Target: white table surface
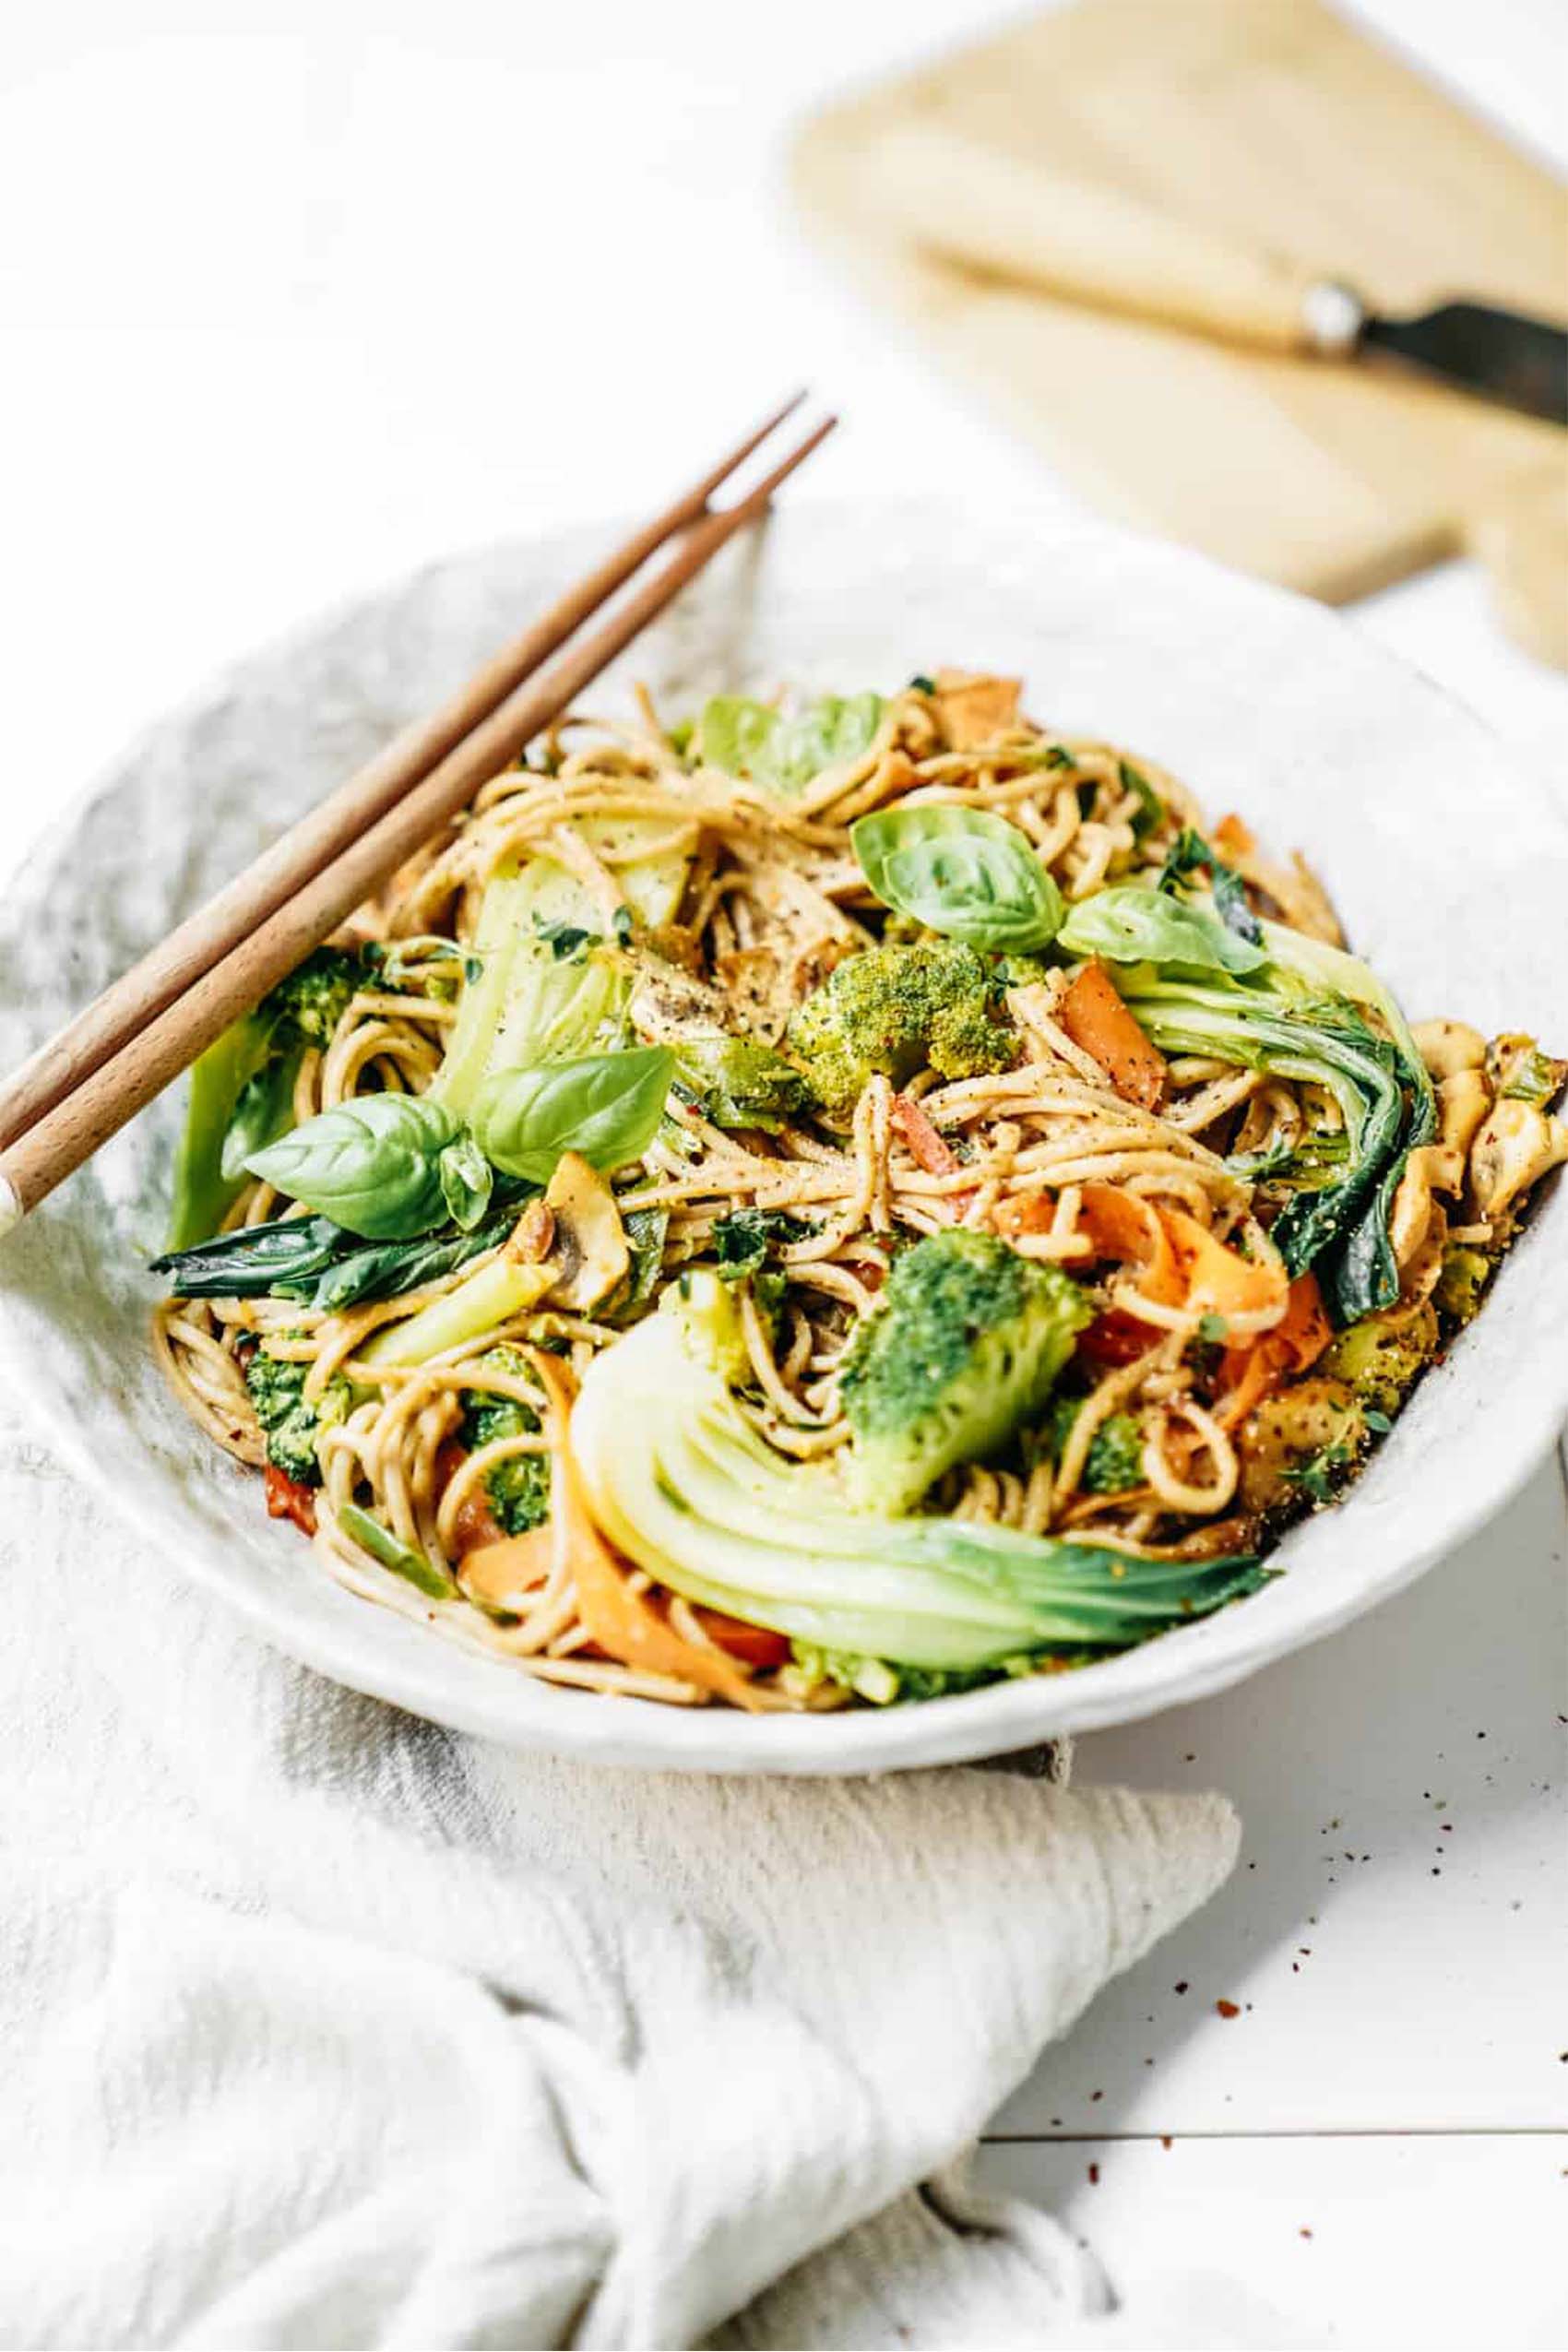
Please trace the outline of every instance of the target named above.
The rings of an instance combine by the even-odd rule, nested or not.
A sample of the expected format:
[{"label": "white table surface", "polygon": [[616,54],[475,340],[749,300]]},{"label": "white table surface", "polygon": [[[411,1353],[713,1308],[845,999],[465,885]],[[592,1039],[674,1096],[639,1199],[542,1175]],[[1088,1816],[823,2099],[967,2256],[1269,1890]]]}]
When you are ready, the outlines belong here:
[{"label": "white table surface", "polygon": [[[965,485],[980,499],[1052,485],[998,426],[935,379],[800,245],[780,196],[779,138],[792,113],[847,81],[977,28],[993,12],[956,0],[796,0],[785,14],[712,0],[580,0],[551,9],[521,0],[274,0],[265,12],[214,0],[58,0],[0,26],[0,639],[6,646],[0,866],[128,735],[220,660],[312,610],[444,550],[645,503],[785,387],[807,374],[849,421],[798,493]],[[1173,2269],[1222,2271],[1320,2345],[1561,2344],[1568,2190],[1568,1807],[1564,1483],[1554,1461],[1488,1530],[1377,1615],[1215,1702],[1081,1743],[1081,1776],[1228,1789],[1246,1819],[1244,1859],[1221,1897],[1099,2004],[996,2119],[991,2177],[1068,2211],[1123,2287]],[[1377,0],[1360,13],[1544,152],[1568,160],[1562,0]],[[1472,568],[1456,564],[1359,608],[1356,623],[1449,683],[1538,761],[1563,768],[1568,687],[1502,641]]]}]

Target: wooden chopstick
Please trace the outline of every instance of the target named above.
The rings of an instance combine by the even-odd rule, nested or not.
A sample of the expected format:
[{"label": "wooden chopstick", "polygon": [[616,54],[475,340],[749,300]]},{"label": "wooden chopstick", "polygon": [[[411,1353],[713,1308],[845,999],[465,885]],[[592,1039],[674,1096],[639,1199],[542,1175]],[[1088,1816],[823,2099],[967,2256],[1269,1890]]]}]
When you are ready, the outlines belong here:
[{"label": "wooden chopstick", "polygon": [[253,864],[184,921],[26,1062],[0,1089],[0,1147],[9,1144],[55,1106],[254,931],[312,875],[328,864],[467,738],[662,545],[704,513],[712,494],[801,404],[804,392],[797,393],[490,661],[435,713],[403,731],[359,771],[279,837]]},{"label": "wooden chopstick", "polygon": [[690,520],[672,555],[594,631],[517,686],[327,862],[303,870],[291,891],[277,896],[269,851],[258,864],[268,871],[258,920],[244,927],[237,942],[143,1022],[133,1018],[128,1041],[103,1059],[0,1152],[0,1233],[23,1217],[196,1059],[230,1023],[249,1009],[466,805],[481,785],[510,764],[642,630],[734,533],[763,512],[776,491],[835,428],[830,415],[733,505]]}]

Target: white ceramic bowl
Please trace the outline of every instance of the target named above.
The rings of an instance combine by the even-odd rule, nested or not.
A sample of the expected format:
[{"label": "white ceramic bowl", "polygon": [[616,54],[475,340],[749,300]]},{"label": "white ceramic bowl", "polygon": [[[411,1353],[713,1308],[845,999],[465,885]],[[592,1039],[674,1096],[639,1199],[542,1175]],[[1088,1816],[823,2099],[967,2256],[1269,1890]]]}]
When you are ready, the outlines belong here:
[{"label": "white ceramic bowl", "polygon": [[[793,505],[719,564],[589,700],[612,709],[639,674],[676,710],[708,690],[793,679],[826,688],[891,684],[944,662],[1023,673],[1036,717],[1144,750],[1187,780],[1212,814],[1235,806],[1277,847],[1301,846],[1327,881],[1352,937],[1419,1018],[1437,1012],[1568,1039],[1562,949],[1568,828],[1539,784],[1462,709],[1320,609],[1250,584],[1170,548],[1112,532],[921,501]],[[850,1773],[971,1757],[1146,1714],[1218,1688],[1341,1624],[1408,1582],[1507,1499],[1550,1441],[1568,1407],[1568,1202],[1551,1198],[1507,1264],[1481,1320],[1431,1376],[1346,1505],[1299,1528],[1276,1557],[1285,1574],[1244,1602],[1102,1665],[929,1704],[802,1719],[672,1709],[551,1688],[348,1596],[325,1574],[293,1530],[263,1517],[257,1481],[209,1448],[170,1401],[144,1342],[178,1103],[163,1100],[0,1248],[0,1361],[53,1443],[170,1562],[238,1609],[267,1639],[332,1677],[457,1728],[609,1763],[704,1770]],[[0,914],[0,1066],[8,1065],[374,747],[579,574],[615,534],[603,526],[440,564],[244,662],[148,734],[35,852]]]}]

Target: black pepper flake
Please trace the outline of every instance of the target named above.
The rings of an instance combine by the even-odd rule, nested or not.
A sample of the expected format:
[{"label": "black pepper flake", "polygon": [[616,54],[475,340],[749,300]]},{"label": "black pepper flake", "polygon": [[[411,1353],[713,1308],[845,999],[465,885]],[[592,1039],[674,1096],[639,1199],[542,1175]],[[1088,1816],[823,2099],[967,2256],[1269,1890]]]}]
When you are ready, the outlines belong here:
[{"label": "black pepper flake", "polygon": [[1189,1984],[1186,1979],[1176,1983],[1174,1990],[1178,1995],[1183,1995],[1189,1990]]},{"label": "black pepper flake", "polygon": [[1299,2235],[1304,2239],[1312,2239],[1313,2233],[1310,2227],[1302,2226],[1299,2231]]},{"label": "black pepper flake", "polygon": [[1098,2089],[1091,2094],[1091,2103],[1099,2101],[1103,2097],[1103,2090]]},{"label": "black pepper flake", "polygon": [[1087,2174],[1090,2184],[1095,2186],[1099,2183],[1100,2173],[1099,2163],[1090,2163],[1087,2168]]}]

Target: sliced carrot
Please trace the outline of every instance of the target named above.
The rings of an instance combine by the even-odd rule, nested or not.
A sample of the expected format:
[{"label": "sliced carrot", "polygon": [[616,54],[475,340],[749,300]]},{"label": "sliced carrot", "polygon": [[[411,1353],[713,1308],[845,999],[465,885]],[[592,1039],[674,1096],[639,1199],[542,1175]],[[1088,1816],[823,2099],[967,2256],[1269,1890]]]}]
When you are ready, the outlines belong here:
[{"label": "sliced carrot", "polygon": [[289,1518],[307,1538],[315,1535],[316,1525],[315,1492],[312,1488],[289,1477],[277,1464],[268,1461],[265,1473],[265,1496],[268,1516],[277,1519]]},{"label": "sliced carrot", "polygon": [[1139,1290],[1154,1303],[1174,1306],[1182,1302],[1184,1287],[1182,1266],[1173,1248],[1167,1218],[1150,1200],[1107,1184],[1091,1182],[1083,1185],[1077,1228],[1086,1234],[1098,1255],[1142,1266]]},{"label": "sliced carrot", "polygon": [[1166,1098],[1170,1071],[1164,1057],[1148,1039],[1117,992],[1104,966],[1097,959],[1090,959],[1075,976],[1058,1006],[1058,1018],[1066,1034],[1106,1072],[1115,1091],[1149,1111],[1157,1110]]},{"label": "sliced carrot", "polygon": [[1255,837],[1246,824],[1238,814],[1231,813],[1221,818],[1213,829],[1212,841],[1214,847],[1230,855],[1245,854],[1255,848]]},{"label": "sliced carrot", "polygon": [[1006,1197],[997,1204],[992,1218],[993,1229],[1004,1238],[1015,1239],[1023,1234],[1036,1234],[1049,1230],[1054,1220],[1055,1200],[1053,1195],[1037,1192]]},{"label": "sliced carrot", "polygon": [[766,1670],[787,1663],[791,1654],[791,1643],[787,1636],[708,1608],[696,1606],[694,1614],[707,1634],[730,1655],[755,1669]]},{"label": "sliced carrot", "polygon": [[[928,1173],[944,1176],[958,1173],[962,1164],[916,1099],[897,1093],[894,1098],[891,1113],[892,1124],[902,1136],[915,1161]],[[933,1198],[926,1204],[933,1213],[951,1224],[961,1220],[976,1196],[971,1189]]]},{"label": "sliced carrot", "polygon": [[1278,1261],[1249,1260],[1220,1241],[1196,1220],[1182,1210],[1167,1208],[1160,1211],[1180,1271],[1184,1304],[1199,1313],[1213,1313],[1225,1316],[1258,1313],[1286,1303],[1287,1279]]},{"label": "sliced carrot", "polygon": [[557,1563],[564,1561],[570,1569],[583,1621],[596,1645],[608,1656],[637,1669],[677,1677],[752,1712],[761,1704],[743,1675],[721,1657],[682,1639],[645,1597],[633,1590],[624,1568],[593,1521],[565,1441],[570,1398],[556,1364],[540,1355],[534,1363],[549,1400],[552,1428],[552,1518]]},{"label": "sliced carrot", "polygon": [[899,1092],[894,1096],[891,1110],[892,1124],[901,1135],[916,1162],[928,1173],[940,1176],[957,1173],[962,1164],[917,1099]]},{"label": "sliced carrot", "polygon": [[1289,1284],[1286,1313],[1279,1324],[1262,1334],[1250,1345],[1229,1348],[1221,1362],[1219,1383],[1223,1397],[1216,1416],[1227,1429],[1235,1427],[1291,1374],[1308,1369],[1331,1343],[1333,1333],[1315,1277],[1307,1271]]}]

